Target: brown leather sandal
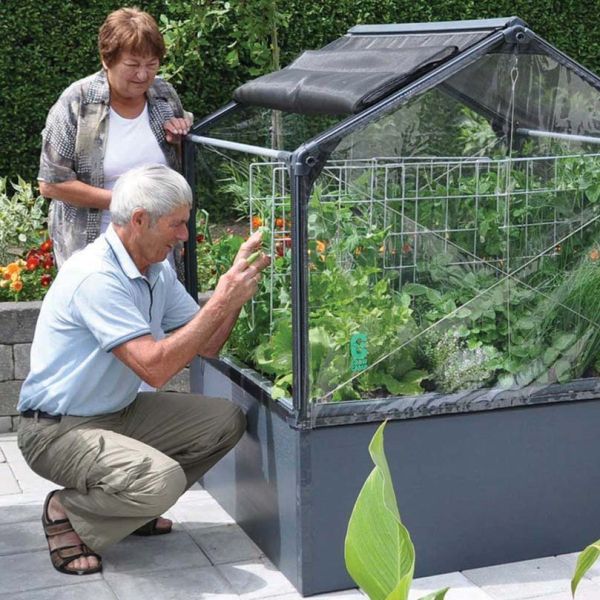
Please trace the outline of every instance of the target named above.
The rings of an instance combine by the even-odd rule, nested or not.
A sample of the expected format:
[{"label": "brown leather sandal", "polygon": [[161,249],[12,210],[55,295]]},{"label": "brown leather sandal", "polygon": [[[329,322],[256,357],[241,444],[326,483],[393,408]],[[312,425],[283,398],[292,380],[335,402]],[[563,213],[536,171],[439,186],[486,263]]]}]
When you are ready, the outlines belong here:
[{"label": "brown leather sandal", "polygon": [[[48,494],[45,501],[42,514],[42,523],[50,554],[52,564],[56,570],[62,573],[76,575],[86,575],[96,573],[102,571],[102,558],[83,543],[50,549],[50,544],[49,539],[55,536],[64,534],[75,531],[68,519],[50,520],[48,516],[48,506],[52,496],[59,490],[54,490]],[[66,565],[81,557],[94,557],[98,559],[98,566],[85,569],[78,569],[70,568]]]},{"label": "brown leather sandal", "polygon": [[145,536],[162,535],[170,533],[172,529],[172,525],[168,526],[169,527],[160,528],[157,526],[158,522],[158,518],[156,518],[146,523],[132,533],[132,535]]}]

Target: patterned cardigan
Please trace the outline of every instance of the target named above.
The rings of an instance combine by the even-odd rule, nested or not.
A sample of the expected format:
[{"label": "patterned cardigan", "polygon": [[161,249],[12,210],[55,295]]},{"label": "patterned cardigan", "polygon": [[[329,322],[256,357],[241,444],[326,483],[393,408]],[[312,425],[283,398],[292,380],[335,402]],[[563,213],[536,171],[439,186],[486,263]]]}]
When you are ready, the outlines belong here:
[{"label": "patterned cardigan", "polygon": [[[105,72],[101,71],[70,85],[49,111],[45,128],[42,133],[42,147],[38,180],[50,183],[59,183],[75,180],[100,188],[104,187],[104,174],[103,161],[107,140],[109,112],[110,89]],[[50,208],[49,228],[53,241],[57,263],[60,267],[70,255],[95,240],[100,233],[101,210],[74,206],[55,197]],[[151,129],[171,168],[179,170],[180,163],[176,147],[166,141],[163,123],[173,117],[183,117],[185,113],[179,98],[172,85],[157,77],[146,93]],[[179,263],[177,271],[182,271]]]}]

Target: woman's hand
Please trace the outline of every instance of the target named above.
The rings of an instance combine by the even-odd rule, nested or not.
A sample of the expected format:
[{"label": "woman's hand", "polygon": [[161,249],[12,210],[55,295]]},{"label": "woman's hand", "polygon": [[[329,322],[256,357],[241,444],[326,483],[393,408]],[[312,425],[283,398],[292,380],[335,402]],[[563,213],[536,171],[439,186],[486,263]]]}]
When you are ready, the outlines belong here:
[{"label": "woman's hand", "polygon": [[179,144],[183,136],[187,134],[192,124],[191,120],[184,117],[179,118],[177,117],[173,117],[164,123],[163,126],[165,133],[166,141],[171,144]]}]

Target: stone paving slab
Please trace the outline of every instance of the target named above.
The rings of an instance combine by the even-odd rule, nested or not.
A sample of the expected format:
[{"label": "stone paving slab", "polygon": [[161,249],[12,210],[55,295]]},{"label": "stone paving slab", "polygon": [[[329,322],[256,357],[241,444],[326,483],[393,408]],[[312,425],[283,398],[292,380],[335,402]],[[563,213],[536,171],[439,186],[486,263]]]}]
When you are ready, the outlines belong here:
[{"label": "stone paving slab", "polygon": [[36,504],[41,506],[44,500],[45,495],[39,492],[16,493],[0,495],[0,507],[16,506]]},{"label": "stone paving slab", "polygon": [[[22,554],[15,554],[7,556],[0,556],[0,588],[4,594],[8,594],[64,586],[68,586],[81,583],[77,577],[60,573],[53,568],[49,559],[48,550],[29,552]],[[102,579],[101,573],[86,575],[86,583]]]},{"label": "stone paving slab", "polygon": [[232,517],[216,502],[204,492],[196,495],[197,500],[187,500],[177,503],[169,510],[184,527],[196,529],[216,526],[234,523]]},{"label": "stone paving slab", "polygon": [[[583,579],[577,589],[575,600],[600,600],[600,586],[588,580]],[[540,596],[535,596],[526,600],[573,600],[570,589],[570,587],[561,592],[553,594]]]},{"label": "stone paving slab", "polygon": [[220,565],[216,567],[239,595],[242,600],[253,600],[297,592],[292,585],[281,572],[276,569],[266,558],[261,560],[248,561],[234,564]]},{"label": "stone paving slab", "polygon": [[57,489],[57,485],[39,476],[29,469],[26,463],[11,462],[10,464],[14,475],[17,481],[19,486],[24,493],[36,493],[43,498],[52,490]]},{"label": "stone paving slab", "polygon": [[0,436],[0,448],[5,456],[7,460],[10,464],[19,463],[26,464],[25,460],[18,446],[15,433],[15,436]]},{"label": "stone paving slab", "polygon": [[[566,564],[570,570],[571,573],[574,573],[578,557],[580,553],[576,552],[577,553],[572,553],[558,556],[557,558]],[[590,579],[594,581],[600,582],[600,561],[598,561],[588,570],[585,577]],[[598,598],[600,599],[600,595]]]},{"label": "stone paving slab", "polygon": [[0,523],[0,556],[47,549],[47,544],[43,532],[41,521],[37,522],[5,523]]},{"label": "stone paving slab", "polygon": [[18,494],[22,491],[8,463],[7,462],[3,463],[0,463],[0,495]]},{"label": "stone paving slab", "polygon": [[205,553],[213,565],[247,561],[261,558],[263,554],[238,525],[232,524],[207,528],[203,527],[195,528],[188,522],[187,529],[190,535]]},{"label": "stone paving slab", "polygon": [[[364,593],[357,589],[351,589],[343,591],[317,595],[309,597],[312,600],[364,600],[368,598]],[[302,598],[301,596],[298,597]]]},{"label": "stone paving slab", "polygon": [[18,504],[6,506],[0,506],[0,526],[3,524],[27,522],[35,522],[37,523],[41,521],[42,507],[42,503],[36,503],[32,504]]},{"label": "stone paving slab", "polygon": [[210,561],[185,531],[172,529],[171,534],[148,537],[130,536],[114,546],[109,548],[102,553],[104,569],[105,573],[113,572],[118,573],[132,572],[155,571],[179,568],[200,568],[210,566]]},{"label": "stone paving slab", "polygon": [[[321,594],[310,596],[310,600],[368,600],[368,597],[358,589],[352,589],[350,590]],[[297,592],[293,593],[274,596],[268,596],[268,600],[303,600],[304,597]]]},{"label": "stone paving slab", "polygon": [[103,581],[94,581],[94,582],[71,585],[64,587],[57,587],[18,593],[0,594],[0,599],[5,600],[109,600],[118,600],[108,584]]},{"label": "stone paving slab", "polygon": [[119,600],[240,600],[227,582],[213,566],[202,568],[174,569],[156,572],[116,573],[105,573],[104,578]]},{"label": "stone paving slab", "polygon": [[520,600],[548,596],[552,594],[560,594],[570,589],[570,582],[573,571],[562,561],[555,557],[545,558],[464,571],[463,575],[481,588],[495,600]]},{"label": "stone paving slab", "polygon": [[431,593],[447,587],[450,588],[446,595],[445,600],[492,600],[492,597],[479,588],[462,574],[457,572],[452,573],[416,579],[415,578],[409,596],[409,600],[417,600]]}]

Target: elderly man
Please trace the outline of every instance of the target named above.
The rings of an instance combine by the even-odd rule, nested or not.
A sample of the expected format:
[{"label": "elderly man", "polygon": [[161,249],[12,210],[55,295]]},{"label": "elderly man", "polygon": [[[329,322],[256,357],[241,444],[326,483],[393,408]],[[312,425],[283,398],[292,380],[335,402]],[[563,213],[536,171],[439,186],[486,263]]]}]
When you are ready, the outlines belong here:
[{"label": "elderly man", "polygon": [[65,488],[48,494],[41,516],[53,566],[63,573],[82,575],[102,570],[100,551],[131,533],[146,535],[170,532],[171,522],[158,516],[238,442],[246,423],[239,409],[225,400],[189,394],[161,393],[137,393],[141,380],[159,388],[197,355],[214,357],[226,341],[244,303],[255,294],[260,275],[270,259],[262,253],[256,261],[246,260],[261,247],[260,233],[243,243],[231,269],[221,277],[212,296],[201,311],[188,295],[165,260],[175,245],[188,237],[187,225],[192,200],[191,190],[181,175],[161,164],[131,170],[118,180],[110,206],[112,222],[106,233],[66,262],[42,304],[32,347],[31,370],[23,386],[18,408],[21,413],[18,442],[26,461],[35,472]]}]

